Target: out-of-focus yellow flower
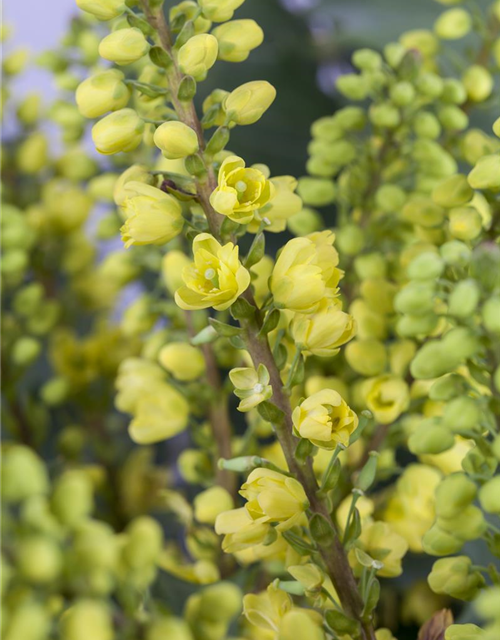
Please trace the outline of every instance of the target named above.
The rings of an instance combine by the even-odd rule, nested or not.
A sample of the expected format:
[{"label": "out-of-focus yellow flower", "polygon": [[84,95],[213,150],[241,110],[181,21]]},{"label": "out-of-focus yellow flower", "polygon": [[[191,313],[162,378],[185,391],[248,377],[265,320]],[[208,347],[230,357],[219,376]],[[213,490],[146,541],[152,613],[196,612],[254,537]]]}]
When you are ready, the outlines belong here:
[{"label": "out-of-focus yellow flower", "polygon": [[339,444],[347,447],[349,443],[349,437],[357,427],[358,423],[357,415],[352,411],[338,393],[331,389],[325,389],[310,396],[294,409],[292,417],[294,426],[300,436],[309,440],[318,447],[329,449],[333,449]]},{"label": "out-of-focus yellow flower", "polygon": [[131,91],[124,82],[125,75],[117,69],[111,69],[92,76],[83,81],[78,87],[76,91],[76,102],[79,110],[82,115],[88,118],[94,118],[99,117],[110,111],[115,111],[124,108],[127,104],[131,95]]},{"label": "out-of-focus yellow flower", "polygon": [[194,36],[187,41],[180,49],[178,53],[178,60],[179,66],[182,72],[193,77],[197,81],[201,81],[205,79],[209,69],[216,63],[218,52],[218,41],[213,35],[202,33]]},{"label": "out-of-focus yellow flower", "polygon": [[145,123],[133,109],[125,108],[109,114],[95,124],[92,130],[92,137],[96,148],[98,152],[104,155],[132,151],[141,144]]},{"label": "out-of-focus yellow flower", "polygon": [[260,306],[270,291],[268,282],[274,266],[274,260],[269,256],[265,254],[261,260],[250,268],[250,270],[252,277],[252,284],[256,301]]},{"label": "out-of-focus yellow flower", "polygon": [[160,351],[158,358],[161,365],[178,380],[183,381],[190,381],[198,378],[205,372],[205,363],[203,355],[199,349],[185,342],[173,342],[164,346]]},{"label": "out-of-focus yellow flower", "polygon": [[219,171],[217,188],[213,191],[210,197],[210,203],[217,212],[228,217],[232,220],[241,224],[246,224],[253,219],[255,211],[266,205],[274,195],[274,186],[266,178],[262,172],[254,168],[245,168],[244,160],[236,156],[230,156],[223,161]]},{"label": "out-of-focus yellow flower", "polygon": [[408,407],[410,400],[409,388],[405,381],[397,376],[387,375],[383,375],[368,381],[364,389],[367,407],[374,414],[375,420],[383,424],[388,424],[395,421]]},{"label": "out-of-focus yellow flower", "polygon": [[297,345],[307,354],[323,357],[330,357],[337,354],[340,346],[352,339],[356,331],[356,324],[352,316],[342,311],[339,305],[334,301],[323,300],[318,309],[312,315],[300,314],[295,315],[291,324],[291,333]]},{"label": "out-of-focus yellow flower", "polygon": [[401,535],[408,543],[410,550],[414,552],[422,552],[422,537],[433,524],[435,515],[435,490],[441,479],[439,471],[425,465],[413,464],[407,467],[397,482],[396,491],[389,501],[382,518],[391,525],[392,529]]},{"label": "out-of-focus yellow flower", "polygon": [[147,391],[160,390],[161,386],[165,379],[165,375],[160,366],[148,360],[140,358],[127,358],[121,362],[116,380],[117,394],[115,398],[115,402],[116,408],[120,411],[130,413],[135,413],[139,400]]},{"label": "out-of-focus yellow flower", "polygon": [[140,59],[148,53],[150,46],[145,37],[140,29],[134,27],[130,28],[119,29],[106,36],[101,42],[99,46],[99,53],[101,57],[122,66],[130,64]]},{"label": "out-of-focus yellow flower", "polygon": [[272,104],[276,96],[276,91],[274,87],[266,81],[254,81],[244,84],[232,91],[227,97],[224,102],[224,108],[227,114],[231,114],[232,121],[239,125],[249,125],[257,122]]},{"label": "out-of-focus yellow flower", "polygon": [[297,180],[290,176],[279,176],[268,179],[274,189],[273,195],[269,202],[263,207],[255,212],[254,219],[249,223],[248,230],[253,233],[258,231],[262,220],[266,223],[266,231],[278,233],[284,231],[288,220],[302,210],[302,200],[295,192],[297,185]]},{"label": "out-of-focus yellow flower", "polygon": [[329,230],[290,240],[281,251],[276,262],[270,282],[270,287],[274,297],[274,302],[277,307],[286,309],[300,313],[311,313],[317,310],[322,300],[335,298],[338,293],[338,283],[343,273],[336,266],[338,262],[338,254],[333,245],[335,237]]},{"label": "out-of-focus yellow flower", "polygon": [[247,412],[254,408],[259,404],[272,396],[272,387],[269,383],[270,378],[269,373],[264,365],[260,364],[257,370],[253,368],[240,368],[232,369],[229,374],[230,379],[235,388],[235,395],[242,400],[237,409],[242,412]]},{"label": "out-of-focus yellow flower", "polygon": [[173,296],[176,290],[180,288],[183,284],[182,275],[183,270],[191,264],[190,260],[182,251],[176,250],[171,250],[162,258],[162,275],[167,289]]},{"label": "out-of-focus yellow flower", "polygon": [[197,152],[199,147],[197,134],[192,128],[181,122],[173,121],[164,123],[157,128],[154,134],[154,144],[161,150],[164,157],[171,160],[184,158]]},{"label": "out-of-focus yellow flower", "polygon": [[250,274],[241,264],[238,257],[238,247],[229,242],[223,246],[213,238],[210,234],[202,233],[195,238],[193,243],[194,263],[183,270],[182,278],[185,284],[175,293],[175,299],[179,307],[186,310],[201,309],[211,307],[217,310],[227,309],[248,287],[250,283]]},{"label": "out-of-focus yellow flower", "polygon": [[19,146],[16,153],[16,162],[20,171],[27,174],[34,174],[39,172],[47,165],[48,159],[48,141],[45,135],[39,131],[35,131],[28,136]]},{"label": "out-of-focus yellow flower", "polygon": [[262,44],[264,38],[264,34],[261,28],[254,20],[248,19],[235,20],[219,26],[211,32],[218,39],[219,49],[218,57],[222,60],[232,62],[241,62],[247,59],[251,50],[255,49]]},{"label": "out-of-focus yellow flower", "polygon": [[27,49],[21,48],[23,49],[18,49],[5,56],[3,59],[3,72],[7,75],[16,75],[22,72],[25,68],[28,62],[29,58],[29,53]]},{"label": "out-of-focus yellow flower", "polygon": [[126,6],[124,0],[76,0],[77,6],[82,10],[94,16],[98,19],[102,21],[110,20],[119,16],[125,11]]},{"label": "out-of-focus yellow flower", "polygon": [[139,444],[148,444],[161,441],[175,436],[186,428],[189,415],[189,406],[185,398],[174,388],[164,382],[160,389],[145,392],[139,399],[136,405],[134,417],[129,426],[129,433],[133,441]]},{"label": "out-of-focus yellow flower", "polygon": [[220,580],[220,574],[216,565],[211,561],[205,559],[199,560],[193,563],[186,563],[175,550],[167,548],[161,554],[158,564],[162,569],[174,576],[186,582],[201,585],[214,584]]},{"label": "out-of-focus yellow flower", "polygon": [[114,633],[111,611],[106,602],[94,599],[86,598],[82,598],[66,610],[61,618],[61,635],[68,640],[79,640],[81,636],[81,629],[84,628],[88,631],[90,637],[97,638],[100,640],[112,640]]},{"label": "out-of-focus yellow flower", "polygon": [[181,206],[175,198],[157,188],[142,182],[131,181],[126,184],[125,191],[131,195],[124,200],[122,207],[127,219],[121,229],[122,238],[127,248],[133,245],[164,244],[179,234],[183,226],[183,220]]},{"label": "out-of-focus yellow flower", "polygon": [[234,502],[230,493],[222,487],[218,486],[214,486],[198,494],[193,501],[195,517],[199,522],[209,524],[214,524],[217,517],[220,513],[227,511],[233,508]]},{"label": "out-of-focus yellow flower", "polygon": [[209,19],[215,22],[224,22],[231,19],[235,10],[243,4],[244,0],[199,0],[198,4],[201,8],[204,15]]},{"label": "out-of-focus yellow flower", "polygon": [[[408,543],[403,537],[391,529],[387,523],[379,521],[363,525],[361,534],[356,543],[372,558],[376,561],[380,562],[382,566],[377,570],[377,574],[383,577],[396,577],[402,574],[402,569],[401,562],[408,549]],[[356,575],[360,575],[363,567],[357,562],[355,551],[351,550],[349,554],[349,560],[355,571]]]}]

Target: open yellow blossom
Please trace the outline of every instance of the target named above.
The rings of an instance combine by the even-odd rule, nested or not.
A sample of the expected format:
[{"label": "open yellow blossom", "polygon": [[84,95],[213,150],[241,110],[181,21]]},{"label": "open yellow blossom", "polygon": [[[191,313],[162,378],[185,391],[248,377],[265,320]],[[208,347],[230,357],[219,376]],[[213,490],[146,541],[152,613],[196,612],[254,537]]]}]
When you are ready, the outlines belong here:
[{"label": "open yellow blossom", "polygon": [[[380,521],[368,523],[363,525],[362,532],[356,543],[360,548],[376,561],[382,565],[377,571],[378,576],[391,578],[401,575],[402,571],[402,559],[408,550],[408,543],[401,535],[396,533],[387,523]],[[353,548],[349,554],[349,560],[356,575],[361,575],[363,568],[357,560],[355,551]]]},{"label": "open yellow blossom", "polygon": [[133,245],[164,244],[169,241],[180,233],[184,222],[179,201],[155,187],[138,181],[131,181],[126,184],[125,191],[131,196],[126,198],[122,206],[126,219],[125,223],[121,229],[122,238],[127,248]]},{"label": "open yellow blossom", "polygon": [[176,291],[175,298],[176,302],[180,308],[187,310],[200,309],[212,307],[217,310],[227,309],[248,287],[250,283],[250,274],[241,264],[238,257],[238,247],[229,242],[223,246],[209,234],[203,233],[197,236],[193,242],[194,263],[184,268],[182,276],[185,284]]},{"label": "open yellow blossom", "polygon": [[272,387],[269,383],[270,378],[269,373],[264,365],[259,364],[257,371],[252,367],[232,369],[229,374],[230,379],[235,387],[235,395],[242,400],[237,409],[242,412],[248,412],[262,402],[270,398],[272,394]]},{"label": "open yellow blossom", "polygon": [[244,160],[236,156],[230,156],[223,161],[219,171],[217,188],[211,194],[210,201],[214,209],[219,213],[228,217],[232,220],[241,224],[246,224],[254,218],[254,212],[267,204],[274,195],[274,187],[260,170],[253,168],[246,168]]},{"label": "open yellow blossom", "polygon": [[323,300],[314,314],[297,314],[291,324],[291,333],[296,343],[301,346],[303,351],[319,357],[330,357],[337,354],[340,346],[352,339],[356,331],[356,324],[353,316],[342,311],[340,307],[335,301]]},{"label": "open yellow blossom", "polygon": [[294,409],[292,416],[294,426],[300,436],[309,440],[318,447],[329,449],[333,449],[339,444],[347,447],[349,443],[349,438],[358,425],[358,418],[337,392],[331,389],[325,389],[310,396]]},{"label": "open yellow blossom", "polygon": [[302,210],[302,199],[295,192],[297,185],[297,180],[291,176],[277,176],[269,179],[269,181],[274,188],[274,194],[269,202],[262,208],[256,211],[253,219],[249,224],[248,231],[252,233],[257,232],[260,226],[260,223],[264,220],[266,224],[265,230],[276,233],[284,231],[288,220]]},{"label": "open yellow blossom", "polygon": [[395,420],[407,409],[410,399],[409,388],[405,381],[397,376],[387,375],[383,375],[368,381],[364,389],[367,407],[372,411],[376,420],[383,424],[389,424]]},{"label": "open yellow blossom", "polygon": [[323,231],[290,240],[281,251],[276,262],[270,282],[270,287],[274,297],[274,306],[301,313],[311,313],[317,310],[322,300],[335,298],[338,293],[338,283],[343,273],[336,267],[338,263],[338,254],[333,245],[335,237],[331,231]]},{"label": "open yellow blossom", "polygon": [[140,397],[135,408],[135,415],[129,426],[129,433],[133,441],[139,444],[148,444],[158,442],[175,436],[186,428],[189,415],[189,406],[183,395],[173,387],[166,383],[162,383],[161,389],[156,388],[151,391],[147,391]]}]

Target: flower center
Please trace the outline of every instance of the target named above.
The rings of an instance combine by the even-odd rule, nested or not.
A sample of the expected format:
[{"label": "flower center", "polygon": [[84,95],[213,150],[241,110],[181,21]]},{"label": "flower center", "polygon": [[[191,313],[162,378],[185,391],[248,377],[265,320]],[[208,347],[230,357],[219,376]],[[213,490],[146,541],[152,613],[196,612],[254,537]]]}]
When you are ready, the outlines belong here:
[{"label": "flower center", "polygon": [[204,275],[207,280],[211,280],[215,277],[216,273],[214,269],[213,268],[209,268],[205,271]]},{"label": "flower center", "polygon": [[236,182],[235,186],[236,190],[240,193],[244,193],[247,189],[247,184],[242,180],[240,180]]},{"label": "flower center", "polygon": [[253,389],[254,393],[258,394],[262,393],[262,392],[264,388],[262,384],[258,383],[253,387]]}]

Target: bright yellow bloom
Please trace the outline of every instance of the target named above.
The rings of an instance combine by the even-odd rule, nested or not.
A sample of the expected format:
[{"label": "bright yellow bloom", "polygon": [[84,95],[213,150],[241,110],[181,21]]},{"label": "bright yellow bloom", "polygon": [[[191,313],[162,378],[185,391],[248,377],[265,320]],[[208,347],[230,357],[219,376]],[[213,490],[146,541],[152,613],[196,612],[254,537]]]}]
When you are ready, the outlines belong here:
[{"label": "bright yellow bloom", "polygon": [[144,122],[133,109],[125,108],[109,114],[95,124],[92,129],[92,137],[96,148],[99,153],[106,155],[122,152],[132,151],[140,145],[144,130]]},{"label": "bright yellow bloom", "polygon": [[175,198],[155,187],[141,182],[127,182],[125,189],[131,196],[126,198],[122,206],[126,217],[125,224],[121,227],[122,239],[128,249],[131,245],[164,244],[180,233],[184,223],[180,204]]},{"label": "bright yellow bloom", "polygon": [[186,428],[189,415],[189,406],[183,395],[173,387],[164,382],[160,389],[148,390],[140,397],[136,405],[134,417],[129,426],[130,439],[139,444],[149,444],[161,441],[175,436]]},{"label": "bright yellow bloom", "polygon": [[76,0],[76,3],[80,9],[94,16],[98,19],[102,21],[110,20],[119,16],[125,11],[125,2],[122,0]]},{"label": "bright yellow bloom", "polygon": [[130,64],[140,59],[148,53],[150,46],[141,30],[137,28],[126,28],[116,30],[104,38],[99,45],[99,53],[101,57],[122,66]]},{"label": "bright yellow bloom", "polygon": [[286,309],[300,313],[312,313],[318,309],[322,300],[335,298],[338,293],[338,282],[343,274],[336,266],[338,262],[338,254],[333,245],[335,237],[331,231],[323,231],[290,240],[281,251],[276,262],[270,282],[270,288],[274,297],[274,302],[277,307]]},{"label": "bright yellow bloom", "polygon": [[202,352],[197,348],[185,342],[173,342],[164,346],[159,352],[158,359],[161,365],[176,379],[182,381],[190,381],[195,380],[201,376],[205,371],[205,361]]},{"label": "bright yellow bloom", "polygon": [[294,426],[301,437],[308,439],[316,446],[327,449],[333,449],[339,444],[347,447],[349,443],[349,438],[358,425],[357,415],[353,412],[337,392],[331,389],[325,389],[310,396],[294,409],[292,417]]},{"label": "bright yellow bloom", "polygon": [[199,147],[197,134],[192,128],[181,122],[172,121],[164,123],[157,128],[154,134],[154,144],[161,150],[164,157],[173,160],[183,158],[196,153]]},{"label": "bright yellow bloom", "polygon": [[249,224],[248,231],[253,233],[257,231],[262,220],[266,222],[266,231],[277,233],[284,231],[288,220],[293,216],[302,210],[302,200],[295,192],[297,185],[297,180],[290,176],[277,176],[269,179],[269,181],[274,188],[274,194],[271,200],[261,209],[255,212],[254,220]]},{"label": "bright yellow bloom", "polygon": [[223,161],[220,168],[218,178],[218,186],[210,196],[210,201],[214,209],[219,213],[228,217],[232,220],[241,224],[246,224],[254,218],[254,212],[267,204],[274,195],[274,187],[271,182],[267,180],[263,173],[257,169],[251,168],[245,168],[244,160],[236,156],[230,156]]},{"label": "bright yellow bloom", "polygon": [[111,69],[92,76],[83,81],[78,87],[76,91],[76,102],[79,110],[82,115],[88,118],[94,118],[99,117],[110,111],[115,111],[126,107],[130,97],[131,91],[124,82],[124,74],[120,71],[116,69]]},{"label": "bright yellow bloom", "polygon": [[227,97],[224,102],[224,108],[227,114],[231,115],[232,121],[239,125],[249,125],[258,121],[273,102],[276,96],[276,91],[274,87],[266,81],[254,81],[244,84],[232,91]]},{"label": "bright yellow bloom", "polygon": [[182,72],[193,77],[197,81],[201,81],[205,79],[209,69],[216,63],[218,52],[218,40],[212,35],[203,33],[191,37],[180,49],[178,53],[178,58],[179,66]]},{"label": "bright yellow bloom", "polygon": [[229,242],[223,246],[209,234],[203,233],[197,236],[193,242],[194,263],[184,269],[182,276],[184,283],[176,292],[175,299],[179,307],[186,310],[202,309],[212,307],[217,310],[227,309],[248,287],[250,283],[250,274],[241,264],[238,257],[238,247]]},{"label": "bright yellow bloom", "polygon": [[231,19],[235,10],[243,4],[244,0],[199,0],[198,4],[201,8],[204,15],[210,20],[217,22],[224,22]]},{"label": "bright yellow bloom", "polygon": [[341,346],[353,338],[356,332],[356,324],[352,316],[342,311],[339,305],[334,301],[323,300],[316,312],[310,315],[302,314],[295,315],[291,325],[291,333],[296,344],[307,354],[323,357],[330,357],[337,354]]},{"label": "bright yellow bloom", "polygon": [[410,400],[409,388],[405,381],[399,377],[386,374],[368,381],[364,388],[367,407],[374,415],[376,421],[383,424],[388,424],[395,421],[408,407]]},{"label": "bright yellow bloom", "polygon": [[255,49],[262,44],[264,38],[264,34],[261,28],[254,20],[248,19],[242,20],[235,20],[219,26],[211,32],[217,38],[219,46],[219,59],[231,62],[241,62],[247,59],[251,50]]}]

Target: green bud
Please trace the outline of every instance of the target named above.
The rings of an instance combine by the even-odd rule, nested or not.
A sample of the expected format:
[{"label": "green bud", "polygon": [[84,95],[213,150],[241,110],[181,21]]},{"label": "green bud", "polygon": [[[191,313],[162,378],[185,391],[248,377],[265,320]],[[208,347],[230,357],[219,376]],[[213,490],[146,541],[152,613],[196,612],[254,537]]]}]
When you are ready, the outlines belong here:
[{"label": "green bud", "polygon": [[127,542],[123,550],[123,554],[126,561],[129,566],[135,569],[140,569],[156,563],[163,545],[163,532],[161,527],[155,519],[147,516],[141,516],[132,521],[128,526],[126,530],[127,538]]},{"label": "green bud", "polygon": [[480,158],[476,165],[468,175],[468,180],[471,187],[478,190],[491,189],[496,190],[500,188],[500,155],[487,155]]},{"label": "green bud", "polygon": [[460,374],[450,374],[442,377],[435,381],[429,391],[429,399],[437,401],[448,401],[458,396],[465,394],[467,387],[465,380]]},{"label": "green bud", "polygon": [[59,548],[53,540],[40,536],[32,536],[21,540],[17,550],[18,558],[18,567],[21,574],[28,582],[35,584],[47,584],[55,580],[59,575],[62,568],[62,554]]},{"label": "green bud", "polygon": [[471,504],[475,499],[477,492],[476,484],[463,473],[459,472],[450,475],[443,479],[436,489],[436,511],[439,517],[446,518],[451,518],[460,514],[462,510]]},{"label": "green bud", "polygon": [[370,84],[368,80],[365,76],[356,74],[344,74],[339,77],[336,82],[336,88],[342,95],[350,100],[357,101],[361,101],[366,99],[370,91]]},{"label": "green bud", "polygon": [[429,314],[424,316],[405,316],[398,319],[397,324],[397,332],[400,337],[412,337],[429,335],[437,327],[439,317],[433,314]]},{"label": "green bud", "polygon": [[390,213],[399,213],[406,201],[407,197],[406,193],[399,185],[386,184],[380,187],[375,194],[375,200],[376,204],[383,212]]},{"label": "green bud", "polygon": [[469,100],[473,102],[482,102],[489,98],[493,90],[494,82],[493,78],[489,71],[484,67],[480,65],[473,65],[465,71],[462,77],[462,81],[466,90]]},{"label": "green bud", "polygon": [[440,109],[438,113],[439,119],[445,130],[454,132],[465,130],[469,124],[469,117],[460,107],[453,105],[448,105]]},{"label": "green bud", "polygon": [[55,377],[46,382],[41,389],[40,394],[43,402],[49,406],[56,406],[62,404],[68,395],[69,389],[69,383],[64,377]]},{"label": "green bud", "polygon": [[353,256],[359,254],[362,250],[365,244],[365,236],[363,231],[358,225],[350,224],[339,229],[336,234],[336,243],[342,254]]},{"label": "green bud", "polygon": [[469,12],[464,9],[457,8],[455,9],[451,9],[442,13],[434,24],[434,30],[439,38],[449,40],[453,40],[463,38],[472,29],[472,18]]},{"label": "green bud", "polygon": [[419,195],[414,195],[407,201],[402,210],[402,214],[404,219],[413,224],[419,225],[429,229],[442,223],[445,215],[445,210],[440,206],[434,203],[430,198]]},{"label": "green bud", "polygon": [[466,318],[471,316],[476,311],[480,296],[480,290],[474,279],[469,279],[459,282],[451,293],[448,300],[448,313],[453,316],[460,318]]},{"label": "green bud", "polygon": [[435,523],[424,535],[422,539],[422,547],[426,554],[438,556],[446,556],[457,552],[463,547],[463,540],[456,537],[451,533],[443,530]]},{"label": "green bud", "polygon": [[473,599],[479,590],[484,584],[484,580],[479,572],[470,570],[472,563],[469,557],[463,556],[456,556],[458,557],[444,558],[439,560],[434,563],[431,573],[428,578],[429,585],[435,593],[446,595],[467,601]]},{"label": "green bud", "polygon": [[479,489],[479,499],[481,506],[487,513],[500,514],[500,476],[496,476],[488,481]]},{"label": "green bud", "polygon": [[400,81],[391,87],[390,92],[390,97],[392,101],[398,106],[406,106],[412,103],[415,98],[416,93],[414,87],[410,82],[404,81]]},{"label": "green bud", "polygon": [[192,640],[193,637],[189,626],[187,622],[179,618],[171,616],[167,617],[162,617],[152,622],[148,627],[146,633],[145,640],[174,640]]},{"label": "green bud", "polygon": [[482,315],[482,319],[485,327],[489,332],[496,334],[500,334],[500,297],[496,296],[488,299],[484,304],[481,311]]},{"label": "green bud", "polygon": [[352,59],[353,65],[361,71],[376,71],[382,66],[382,58],[380,54],[372,49],[364,48],[354,52]]},{"label": "green bud", "polygon": [[354,262],[354,266],[356,273],[361,280],[364,280],[370,278],[385,278],[387,274],[387,264],[384,256],[380,253],[371,253],[362,255],[356,258]]},{"label": "green bud", "polygon": [[398,109],[389,103],[381,103],[379,104],[372,104],[369,110],[369,116],[370,120],[374,126],[384,128],[392,129],[397,127],[400,123],[401,117]]},{"label": "green bud", "polygon": [[112,640],[115,636],[113,629],[111,613],[106,603],[97,600],[83,599],[78,601],[65,612],[61,619],[61,637],[65,640],[85,640],[85,638],[92,638],[92,640]]},{"label": "green bud", "polygon": [[472,398],[467,396],[462,396],[449,401],[444,410],[442,418],[444,425],[453,432],[467,431],[475,428],[479,425],[481,414],[478,403]]},{"label": "green bud", "polygon": [[1,476],[2,480],[1,485],[2,496],[6,502],[20,502],[31,496],[47,493],[49,484],[47,472],[42,460],[35,454],[33,450],[25,446],[19,445],[5,446],[2,457]]},{"label": "green bud", "polygon": [[446,78],[444,81],[444,85],[443,92],[441,96],[441,101],[460,105],[464,103],[467,98],[466,90],[462,83],[458,79],[452,78]]},{"label": "green bud", "polygon": [[433,191],[432,198],[435,203],[446,208],[451,208],[467,204],[472,198],[474,193],[465,176],[458,174],[441,181]]},{"label": "green bud", "polygon": [[242,594],[240,588],[235,584],[228,582],[221,582],[217,584],[209,586],[202,591],[199,613],[200,617],[207,620],[220,621],[228,621],[235,617],[241,611],[242,605]]},{"label": "green bud", "polygon": [[452,240],[445,243],[440,247],[440,255],[447,264],[455,266],[464,266],[469,262],[471,255],[471,251],[466,244],[458,240]]},{"label": "green bud", "polygon": [[442,78],[436,74],[431,72],[426,72],[419,75],[416,82],[416,87],[420,93],[429,98],[438,98],[442,93],[444,86]]},{"label": "green bud", "polygon": [[324,227],[323,219],[320,213],[308,207],[303,207],[300,211],[288,218],[287,223],[288,228],[294,235],[299,236],[307,235],[320,230]]},{"label": "green bud", "polygon": [[330,180],[310,177],[299,178],[297,192],[298,194],[306,205],[315,206],[323,206],[330,204],[334,201],[336,192],[334,183]]},{"label": "green bud", "polygon": [[433,312],[435,305],[435,286],[433,281],[414,281],[403,287],[394,299],[394,308],[401,313],[416,316],[424,316]]},{"label": "green bud", "polygon": [[440,425],[438,419],[431,418],[421,421],[418,425],[417,429],[410,437],[408,441],[409,450],[416,455],[431,454],[439,454],[452,448],[455,443],[455,439],[453,433],[444,426]]},{"label": "green bud", "polygon": [[418,138],[430,139],[433,140],[439,137],[441,133],[441,126],[437,117],[432,113],[424,111],[419,111],[415,116],[413,120],[413,128]]},{"label": "green bud", "polygon": [[75,527],[88,517],[92,511],[94,505],[92,483],[88,476],[84,471],[76,470],[69,470],[59,477],[55,485],[51,501],[52,509],[55,514],[61,523],[71,527]]},{"label": "green bud", "polygon": [[375,376],[384,371],[387,361],[387,355],[385,347],[383,343],[374,339],[369,339],[361,340],[357,339],[348,344],[345,351],[345,356],[348,363],[351,368],[358,373],[365,376]]},{"label": "green bud", "polygon": [[14,344],[12,348],[12,359],[15,364],[21,366],[26,366],[32,363],[39,355],[41,351],[41,343],[37,340],[29,336],[25,336],[18,339]]},{"label": "green bud", "polygon": [[481,509],[473,505],[469,505],[458,514],[450,518],[437,517],[437,525],[442,529],[450,533],[461,540],[466,541],[475,540],[483,535],[487,526]]},{"label": "green bud", "polygon": [[440,257],[435,253],[428,252],[426,253],[422,253],[412,260],[408,267],[407,272],[409,278],[413,280],[430,280],[440,277],[444,269],[444,265]]}]

